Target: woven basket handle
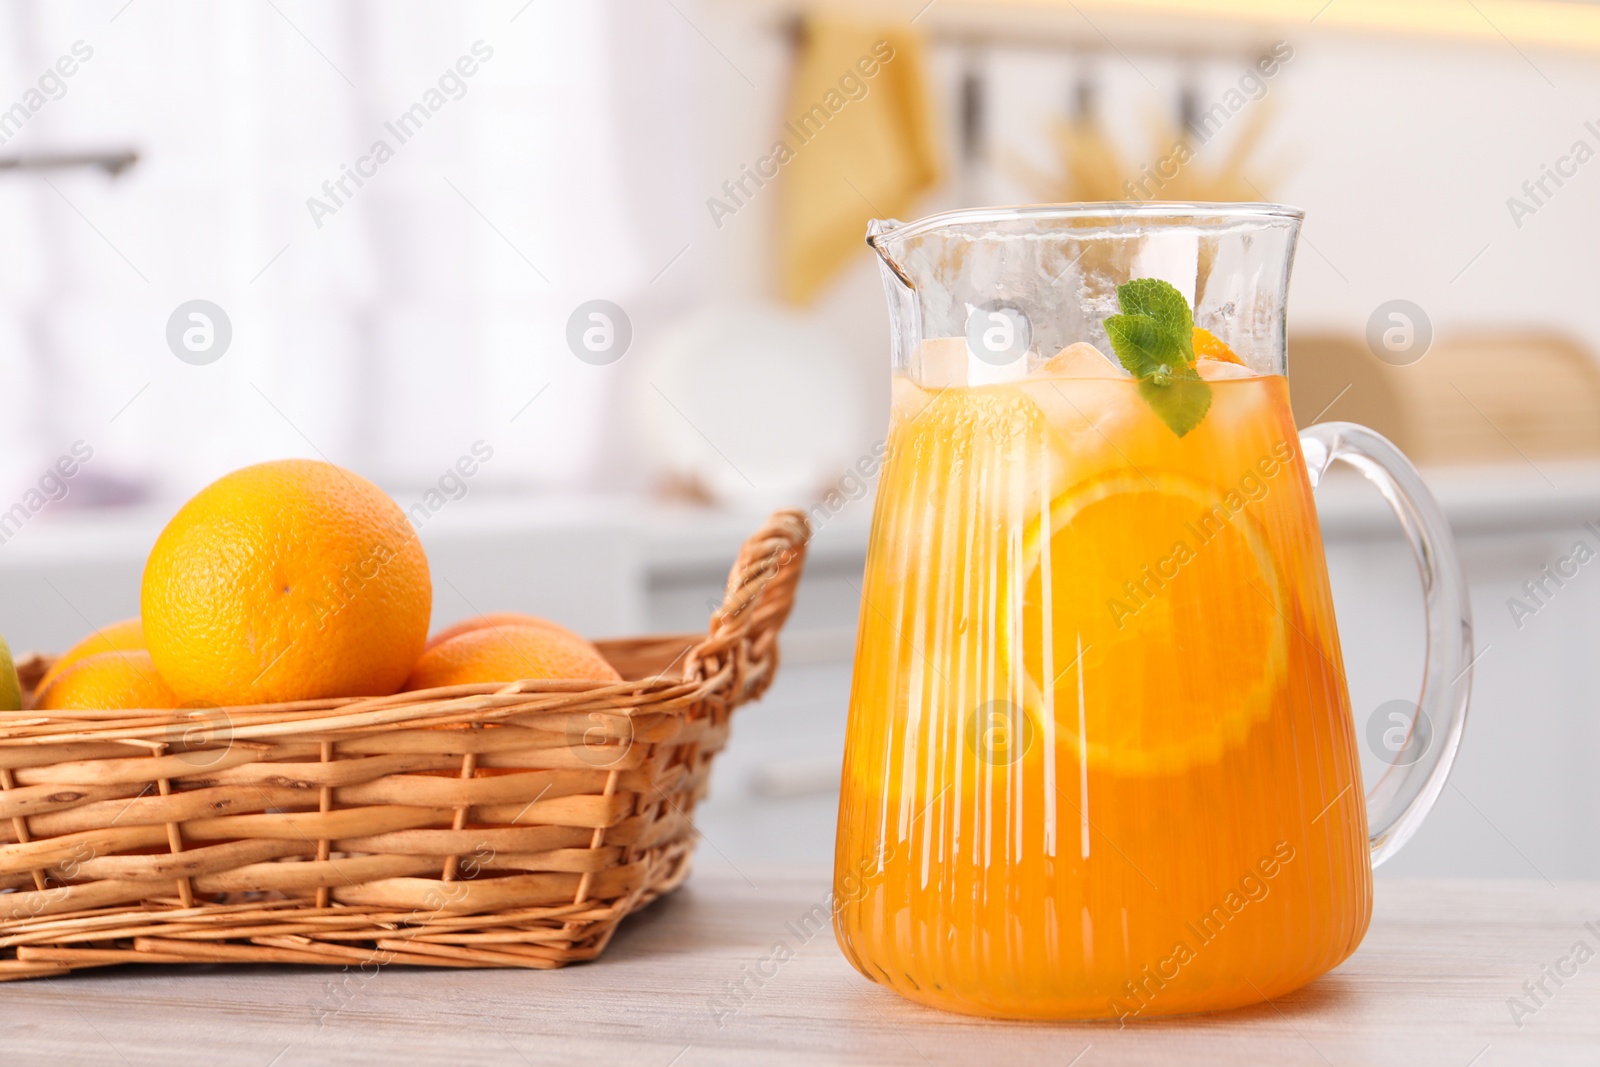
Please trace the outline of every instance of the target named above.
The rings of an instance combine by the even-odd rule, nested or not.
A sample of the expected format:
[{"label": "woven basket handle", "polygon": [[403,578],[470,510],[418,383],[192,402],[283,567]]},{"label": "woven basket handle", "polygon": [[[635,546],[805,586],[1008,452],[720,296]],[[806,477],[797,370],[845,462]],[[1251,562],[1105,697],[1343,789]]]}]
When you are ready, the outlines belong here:
[{"label": "woven basket handle", "polygon": [[708,636],[689,651],[685,663],[685,677],[707,679],[731,667],[735,675],[733,690],[741,699],[755,699],[771,680],[777,660],[777,634],[792,608],[796,588],[802,571],[811,530],[804,513],[796,508],[776,511],[755,534],[746,540],[729,575],[724,600],[711,616]]}]

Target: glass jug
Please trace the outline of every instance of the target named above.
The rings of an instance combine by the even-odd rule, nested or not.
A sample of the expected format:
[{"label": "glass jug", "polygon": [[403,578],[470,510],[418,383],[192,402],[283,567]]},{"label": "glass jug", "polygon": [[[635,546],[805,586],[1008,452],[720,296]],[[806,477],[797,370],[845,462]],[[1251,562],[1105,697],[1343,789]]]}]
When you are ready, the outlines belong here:
[{"label": "glass jug", "polygon": [[[875,221],[868,231],[890,299],[894,370],[891,424],[864,577],[836,851],[835,928],[843,952],[864,975],[926,1005],[1000,1018],[1125,1018],[1225,1009],[1277,997],[1336,966],[1358,946],[1371,918],[1372,868],[1405,843],[1442,790],[1464,728],[1472,642],[1467,593],[1446,520],[1409,462],[1378,433],[1344,422],[1295,431],[1285,376],[1285,297],[1301,211],[1265,204],[1075,204],[952,212],[908,224]],[[1418,716],[1385,775],[1365,792],[1312,490],[1334,459],[1356,466],[1389,500],[1416,554],[1426,605],[1427,659]]]}]

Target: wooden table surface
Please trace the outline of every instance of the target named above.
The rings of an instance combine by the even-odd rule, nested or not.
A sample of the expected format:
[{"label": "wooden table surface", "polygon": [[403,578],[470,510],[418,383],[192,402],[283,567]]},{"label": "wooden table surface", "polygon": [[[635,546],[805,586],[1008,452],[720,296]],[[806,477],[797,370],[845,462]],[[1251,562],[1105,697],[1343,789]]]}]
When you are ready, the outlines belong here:
[{"label": "wooden table surface", "polygon": [[[1374,923],[1362,947],[1339,970],[1273,1004],[1211,1016],[1117,1024],[1029,1024],[988,1022],[924,1009],[864,980],[844,962],[829,931],[805,941],[794,932],[814,906],[828,904],[827,874],[701,870],[677,893],[627,922],[602,960],[556,972],[423,970],[391,965],[375,972],[256,966],[118,968],[0,985],[0,1064],[224,1064],[530,1064],[619,1063],[659,1067],[711,1064],[861,1063],[866,1064],[1046,1063],[1084,1067],[1124,1063],[1370,1065],[1600,1064],[1600,954],[1600,886],[1379,880]],[[743,979],[750,994],[719,1021],[716,1010],[739,1003],[730,989]],[[780,965],[766,964],[781,939],[796,953]],[[1531,1001],[1522,984],[1542,980],[1550,994]],[[1556,984],[1545,972],[1578,970]],[[1514,997],[1530,1009],[1513,1015]]]}]

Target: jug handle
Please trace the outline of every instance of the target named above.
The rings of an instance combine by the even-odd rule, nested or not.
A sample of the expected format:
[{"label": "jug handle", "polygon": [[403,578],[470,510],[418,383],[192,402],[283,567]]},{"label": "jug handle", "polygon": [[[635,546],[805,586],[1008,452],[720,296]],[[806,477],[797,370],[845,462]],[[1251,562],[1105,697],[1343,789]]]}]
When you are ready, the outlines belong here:
[{"label": "jug handle", "polygon": [[1395,854],[1417,830],[1443,790],[1462,739],[1471,684],[1473,632],[1467,586],[1447,519],[1415,468],[1393,444],[1375,431],[1349,422],[1327,422],[1310,427],[1300,435],[1303,453],[1313,488],[1336,459],[1350,464],[1378,488],[1393,510],[1414,553],[1422,585],[1427,629],[1426,659],[1417,710],[1406,729],[1405,743],[1391,757],[1390,766],[1367,791],[1369,837],[1373,867]]}]

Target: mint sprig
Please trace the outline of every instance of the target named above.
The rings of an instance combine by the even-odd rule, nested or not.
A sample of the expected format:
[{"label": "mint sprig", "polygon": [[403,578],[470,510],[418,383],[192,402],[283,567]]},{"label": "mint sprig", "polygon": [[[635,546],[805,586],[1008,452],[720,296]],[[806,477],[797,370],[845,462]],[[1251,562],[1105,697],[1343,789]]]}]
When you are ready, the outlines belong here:
[{"label": "mint sprig", "polygon": [[1103,323],[1118,361],[1138,380],[1139,394],[1180,439],[1202,421],[1211,405],[1211,388],[1195,371],[1192,313],[1184,296],[1171,284],[1156,278],[1139,278],[1119,286],[1117,292],[1123,314],[1108,316]]}]

